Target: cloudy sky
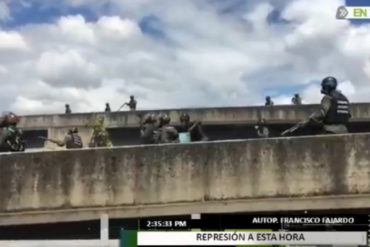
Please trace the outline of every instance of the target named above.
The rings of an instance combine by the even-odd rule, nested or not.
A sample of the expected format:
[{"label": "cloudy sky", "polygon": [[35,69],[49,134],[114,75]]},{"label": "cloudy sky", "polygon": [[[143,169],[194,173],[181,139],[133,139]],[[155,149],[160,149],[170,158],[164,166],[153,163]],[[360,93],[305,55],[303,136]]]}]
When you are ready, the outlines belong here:
[{"label": "cloudy sky", "polygon": [[[297,92],[302,95],[305,103],[316,103],[320,101],[319,82],[326,75],[336,76],[340,82],[340,86],[352,102],[370,101],[370,22],[352,22],[334,19],[337,7],[345,4],[345,0],[98,0],[0,0],[0,111],[14,111],[21,114],[56,113],[64,112],[64,103],[70,103],[73,112],[102,111],[107,101],[115,111],[133,93],[138,99],[138,109],[255,105],[263,104],[265,95],[271,95],[275,103],[284,104],[290,103],[291,95]],[[370,4],[369,0],[357,0],[346,4],[359,5]]]}]

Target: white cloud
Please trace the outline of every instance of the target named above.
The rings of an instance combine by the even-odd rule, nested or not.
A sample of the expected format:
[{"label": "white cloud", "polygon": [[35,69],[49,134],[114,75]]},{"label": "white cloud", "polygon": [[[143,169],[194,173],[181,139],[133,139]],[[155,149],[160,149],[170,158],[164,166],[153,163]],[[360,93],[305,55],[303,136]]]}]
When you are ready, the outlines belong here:
[{"label": "white cloud", "polygon": [[291,96],[281,95],[275,98],[272,98],[272,100],[276,106],[276,104],[279,105],[287,105],[291,104]]},{"label": "white cloud", "polygon": [[346,96],[350,98],[350,97],[356,93],[356,91],[355,87],[352,82],[347,80],[347,81],[340,82],[338,85],[338,90],[339,90],[346,93]]},{"label": "white cloud", "polygon": [[53,52],[46,52],[42,53],[38,61],[37,65],[37,69],[40,79],[53,86],[58,87],[66,87],[71,86],[84,87],[95,87],[100,85],[101,81],[101,73],[97,65],[84,59],[78,52],[74,51],[69,51],[65,53]]},{"label": "white cloud", "polygon": [[[22,90],[17,90],[10,86],[0,92],[1,106],[15,109],[20,112],[63,111],[65,103],[70,103],[74,112],[102,110],[106,101],[111,102],[113,108],[117,108],[132,94],[137,95],[140,109],[206,106],[220,106],[262,104],[267,91],[275,90],[274,103],[289,104],[291,99],[280,87],[304,88],[299,92],[305,103],[318,103],[322,97],[319,82],[324,76],[331,75],[336,76],[340,82],[340,87],[350,97],[351,101],[368,100],[370,73],[369,55],[370,51],[370,25],[354,26],[347,21],[335,20],[336,7],[343,4],[343,0],[305,0],[283,1],[270,0],[256,1],[242,14],[220,13],[218,8],[212,5],[218,1],[192,0],[162,0],[161,4],[148,0],[114,0],[110,1],[64,0],[68,5],[90,7],[96,11],[107,3],[112,16],[99,15],[97,21],[88,21],[80,15],[68,15],[48,24],[31,24],[12,31],[0,31],[0,63],[9,73],[0,73],[2,80],[18,86]],[[160,21],[154,25],[164,33],[160,38],[149,35],[140,29],[139,22],[143,16],[156,16]],[[287,22],[271,24],[267,19],[277,4],[281,7],[282,16]],[[15,103],[6,95],[14,95]],[[20,53],[19,49],[31,51]]]},{"label": "white cloud", "polygon": [[28,47],[26,43],[21,34],[17,33],[19,32],[11,31],[9,32],[0,30],[0,52],[9,50],[12,51],[23,51],[28,49]]},{"label": "white cloud", "polygon": [[90,25],[86,23],[84,18],[80,15],[76,15],[78,16],[73,16],[61,17],[58,22],[58,26],[62,34],[66,36],[72,40],[73,41],[85,43],[93,43],[95,40],[95,36],[93,31]]},{"label": "white cloud", "polygon": [[98,20],[97,25],[98,30],[102,36],[103,37],[109,40],[124,40],[133,36],[141,33],[140,29],[135,22],[132,21],[127,19],[122,19],[117,16],[112,16],[114,17],[102,17]]},{"label": "white cloud", "polygon": [[273,6],[269,3],[262,3],[258,5],[251,11],[244,15],[244,19],[252,23],[256,31],[261,32],[262,32],[268,28],[268,23],[267,18],[269,14],[273,11]]},{"label": "white cloud", "polygon": [[303,91],[302,94],[302,98],[304,103],[319,103],[322,98],[322,96],[320,92],[321,91],[321,87],[319,83],[317,84],[311,84],[306,87]]}]

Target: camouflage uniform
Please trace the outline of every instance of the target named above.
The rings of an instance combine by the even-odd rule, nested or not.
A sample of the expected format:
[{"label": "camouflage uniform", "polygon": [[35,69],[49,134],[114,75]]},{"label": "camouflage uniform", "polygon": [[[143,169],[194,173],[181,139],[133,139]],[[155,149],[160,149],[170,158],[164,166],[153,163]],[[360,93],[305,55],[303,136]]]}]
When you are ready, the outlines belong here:
[{"label": "camouflage uniform", "polygon": [[104,123],[104,117],[103,119],[102,117],[94,121],[93,128],[93,132],[89,145],[89,147],[105,147],[112,146],[112,144],[109,137],[109,134]]},{"label": "camouflage uniform", "polygon": [[167,114],[160,114],[158,118],[159,120],[159,126],[158,137],[159,137],[157,141],[159,143],[178,143],[179,141],[179,136],[177,130],[172,126],[170,126],[170,122],[171,120]]},{"label": "camouflage uniform", "polygon": [[158,137],[159,139],[158,133],[158,129],[156,117],[153,113],[149,113],[151,114],[147,114],[144,118],[144,120],[140,121],[140,127],[141,125],[140,133],[141,143],[144,144],[153,144],[158,142]]},{"label": "camouflage uniform", "polygon": [[322,88],[321,92],[325,95],[321,102],[321,109],[313,114],[310,118],[312,121],[323,124],[323,133],[327,133],[338,134],[347,133],[348,131],[346,126],[351,116],[349,108],[349,102],[347,98],[340,92],[336,90],[337,84],[337,80],[333,77],[325,77],[322,82]]},{"label": "camouflage uniform", "polygon": [[190,138],[192,142],[201,141],[206,141],[209,139],[208,138],[205,134],[202,127],[201,122],[197,121],[190,121],[190,117],[187,113],[183,113],[182,115],[181,113],[180,120],[181,124],[179,128],[179,132],[187,132],[190,134]]}]

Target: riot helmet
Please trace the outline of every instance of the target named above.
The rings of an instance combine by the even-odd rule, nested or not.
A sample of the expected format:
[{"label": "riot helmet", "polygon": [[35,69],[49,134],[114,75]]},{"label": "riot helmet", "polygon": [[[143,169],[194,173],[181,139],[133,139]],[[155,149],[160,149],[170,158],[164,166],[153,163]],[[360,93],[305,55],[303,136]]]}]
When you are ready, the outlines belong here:
[{"label": "riot helmet", "polygon": [[153,113],[149,113],[145,115],[143,121],[143,123],[155,123],[156,121],[156,115]]},{"label": "riot helmet", "polygon": [[189,114],[185,113],[182,113],[180,116],[180,122],[185,123],[190,121],[190,117]]},{"label": "riot helmet", "polygon": [[169,116],[165,113],[160,113],[158,117],[160,125],[162,126],[163,125],[169,124],[171,120]]},{"label": "riot helmet", "polygon": [[321,93],[324,94],[328,94],[335,90],[337,86],[337,82],[336,78],[330,76],[323,79],[321,85],[322,86]]},{"label": "riot helmet", "polygon": [[19,121],[20,120],[18,116],[15,114],[11,112],[6,112],[5,114],[4,112],[4,116],[3,123],[6,125],[16,125]]}]

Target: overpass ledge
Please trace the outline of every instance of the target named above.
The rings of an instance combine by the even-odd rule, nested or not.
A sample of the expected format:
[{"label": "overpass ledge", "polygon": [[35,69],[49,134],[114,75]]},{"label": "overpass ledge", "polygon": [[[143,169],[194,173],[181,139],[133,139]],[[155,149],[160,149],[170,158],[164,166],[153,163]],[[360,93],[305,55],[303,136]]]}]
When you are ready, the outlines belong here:
[{"label": "overpass ledge", "polygon": [[250,212],[286,211],[305,210],[356,209],[367,208],[370,204],[370,194],[360,194],[358,195],[320,196],[309,197],[283,198],[253,199],[196,202],[178,203],[151,205],[124,206],[108,207],[85,208],[77,209],[51,210],[5,213],[0,213],[0,225],[10,225],[48,223],[61,222],[68,222],[90,220],[96,220],[103,214],[109,215],[109,218],[132,218],[156,216],[183,215],[205,213],[227,213]]}]

